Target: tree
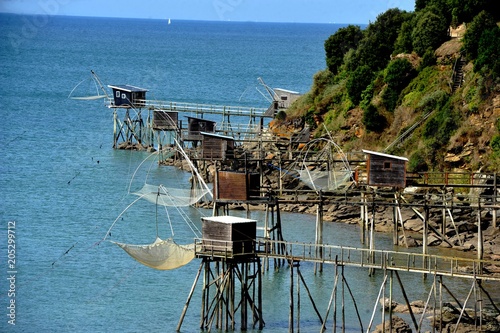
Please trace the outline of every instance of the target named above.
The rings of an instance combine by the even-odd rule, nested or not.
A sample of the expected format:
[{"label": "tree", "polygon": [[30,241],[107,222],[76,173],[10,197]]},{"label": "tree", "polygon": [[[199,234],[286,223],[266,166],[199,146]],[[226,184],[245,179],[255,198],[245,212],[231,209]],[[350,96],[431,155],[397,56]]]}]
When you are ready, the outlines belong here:
[{"label": "tree", "polygon": [[477,15],[483,10],[490,13],[494,18],[496,20],[500,19],[500,12],[496,9],[497,5],[495,0],[449,0],[454,15],[454,19],[459,23],[464,22],[471,22],[474,18]]},{"label": "tree", "polygon": [[474,71],[477,72],[483,69],[489,69],[493,78],[500,77],[500,63],[498,60],[500,57],[500,28],[494,27],[483,32],[479,41],[478,54],[477,58],[474,64]]},{"label": "tree", "polygon": [[398,37],[399,31],[403,22],[407,21],[411,14],[397,9],[390,9],[378,16],[376,21],[368,26],[365,33],[365,37],[360,42],[355,57],[360,65],[367,65],[374,71],[380,70],[386,66],[394,49],[395,42]]},{"label": "tree", "polygon": [[[449,24],[451,21],[452,6],[449,4],[456,0],[416,0],[415,11],[417,12],[424,11],[430,11],[442,18]],[[462,2],[463,0],[457,0]]]},{"label": "tree", "polygon": [[412,40],[413,24],[412,26],[411,20],[402,23],[397,39],[395,43],[394,50],[393,54],[407,53],[411,53],[413,49]]},{"label": "tree", "polygon": [[333,74],[337,74],[340,67],[342,65],[345,54],[351,49],[357,48],[359,42],[363,37],[363,32],[359,26],[350,25],[339,29],[325,41],[324,48],[325,46],[326,62],[328,68]]},{"label": "tree", "polygon": [[424,10],[417,14],[416,23],[412,33],[413,45],[413,50],[420,55],[423,55],[428,48],[437,49],[447,38],[448,25],[444,18],[440,17],[431,11]]},{"label": "tree", "polygon": [[481,11],[477,16],[476,15],[468,27],[466,32],[463,38],[463,45],[462,47],[465,52],[467,59],[472,61],[476,59],[478,55],[479,42],[484,31],[498,27],[492,15],[485,11]]}]

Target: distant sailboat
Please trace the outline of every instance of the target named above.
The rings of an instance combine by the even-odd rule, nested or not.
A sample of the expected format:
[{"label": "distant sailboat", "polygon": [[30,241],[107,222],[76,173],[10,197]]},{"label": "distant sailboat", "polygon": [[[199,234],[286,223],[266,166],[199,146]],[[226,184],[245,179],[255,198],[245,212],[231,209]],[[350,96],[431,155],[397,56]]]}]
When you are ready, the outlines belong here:
[{"label": "distant sailboat", "polygon": [[171,23],[171,19],[169,17],[168,21],[168,25],[172,24]]}]

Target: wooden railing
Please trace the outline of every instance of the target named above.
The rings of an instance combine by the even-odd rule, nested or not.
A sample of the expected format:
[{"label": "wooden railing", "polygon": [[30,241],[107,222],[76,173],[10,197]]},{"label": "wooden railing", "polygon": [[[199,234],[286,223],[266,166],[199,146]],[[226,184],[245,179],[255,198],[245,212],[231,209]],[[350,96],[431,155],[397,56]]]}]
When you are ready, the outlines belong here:
[{"label": "wooden railing", "polygon": [[381,250],[372,250],[365,248],[357,248],[331,245],[267,240],[261,240],[259,248],[269,249],[280,248],[286,250],[280,253],[276,253],[271,250],[259,252],[257,256],[282,259],[334,264],[349,266],[403,271],[478,279],[500,281],[500,275],[487,273],[481,268],[494,263],[486,260],[442,256],[409,252],[401,252]]}]

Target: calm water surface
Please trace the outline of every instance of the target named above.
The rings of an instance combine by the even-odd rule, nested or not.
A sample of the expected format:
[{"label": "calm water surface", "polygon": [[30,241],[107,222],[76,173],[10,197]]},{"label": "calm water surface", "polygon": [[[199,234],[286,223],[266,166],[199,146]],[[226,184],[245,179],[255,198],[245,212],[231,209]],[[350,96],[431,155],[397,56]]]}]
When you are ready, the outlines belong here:
[{"label": "calm water surface", "polygon": [[[98,101],[83,102],[67,99],[73,87],[95,70],[105,84],[132,84],[149,89],[148,98],[230,105],[234,104],[267,107],[267,102],[257,90],[257,77],[262,77],[269,85],[304,92],[309,90],[314,73],[325,67],[323,42],[339,25],[193,22],[183,21],[167,25],[165,21],[60,17],[31,17],[0,15],[0,84],[2,88],[0,134],[1,153],[0,174],[0,319],[0,332],[170,332],[174,330],[199,265],[197,260],[175,271],[156,271],[138,264],[110,242],[98,243],[116,218],[136,198],[128,193],[131,178],[146,153],[112,150],[112,113]],[[288,332],[289,270],[271,270],[264,275],[264,316],[267,332]],[[155,211],[149,203],[139,203],[120,218],[112,231],[112,239],[125,242],[148,243],[155,238]],[[370,278],[364,270],[346,269],[347,279],[355,294],[366,328],[382,279],[382,273]],[[325,314],[333,284],[334,268],[326,266],[323,273],[314,275],[312,265],[304,262],[300,268],[321,310]],[[314,216],[283,214],[284,235],[287,240],[314,242]],[[357,227],[332,223],[325,225],[325,241],[337,245],[359,245],[359,232]],[[177,170],[152,164],[147,169],[154,179],[173,186],[185,186],[189,176]],[[175,210],[169,210],[176,241],[182,243],[191,241],[194,235]],[[198,331],[200,292],[198,287],[183,325],[183,332]],[[319,323],[308,301],[304,298],[301,314],[301,331],[318,332]],[[411,287],[407,292],[415,299],[426,299],[430,284],[418,276],[403,276]],[[8,227],[15,220],[15,266],[7,267]],[[347,331],[360,331],[352,304],[346,301]],[[186,213],[199,228],[200,216],[212,213],[189,208]],[[390,236],[378,235],[376,248],[392,248]],[[8,324],[9,303],[15,301],[15,326]],[[163,237],[170,236],[170,228],[163,217],[160,232]],[[7,279],[15,269],[14,296],[8,292],[12,285]],[[262,222],[262,212],[252,212],[252,217]],[[95,92],[95,87],[82,85],[83,92]],[[470,288],[467,282],[458,281],[457,288]]]}]

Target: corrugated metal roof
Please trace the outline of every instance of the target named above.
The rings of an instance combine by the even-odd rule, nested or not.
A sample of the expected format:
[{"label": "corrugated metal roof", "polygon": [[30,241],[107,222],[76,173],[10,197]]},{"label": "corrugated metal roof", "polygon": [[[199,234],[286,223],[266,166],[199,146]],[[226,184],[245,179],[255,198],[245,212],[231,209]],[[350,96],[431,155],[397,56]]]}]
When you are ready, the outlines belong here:
[{"label": "corrugated metal roof", "polygon": [[376,152],[368,150],[362,150],[363,152],[367,154],[380,156],[389,158],[401,160],[408,161],[408,159],[404,157],[392,155],[387,154],[383,153]]},{"label": "corrugated metal roof", "polygon": [[228,223],[239,223],[258,222],[255,220],[238,217],[232,216],[214,216],[212,217],[202,217],[202,220],[213,222]]},{"label": "corrugated metal roof", "polygon": [[204,132],[200,132],[201,135],[205,135],[213,137],[221,138],[225,139],[234,140],[234,138],[233,137],[221,135],[212,133]]},{"label": "corrugated metal roof", "polygon": [[108,87],[114,89],[122,91],[131,92],[147,92],[148,90],[146,89],[130,85],[108,85]]},{"label": "corrugated metal roof", "polygon": [[203,118],[189,116],[185,116],[186,118],[199,120],[207,122],[216,123],[218,122],[211,120]]},{"label": "corrugated metal roof", "polygon": [[299,95],[301,94],[298,92],[285,89],[281,88],[273,88],[274,91],[277,92],[275,91],[280,91],[292,94]]}]

